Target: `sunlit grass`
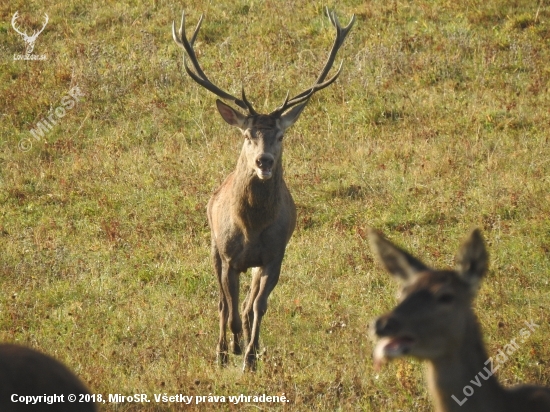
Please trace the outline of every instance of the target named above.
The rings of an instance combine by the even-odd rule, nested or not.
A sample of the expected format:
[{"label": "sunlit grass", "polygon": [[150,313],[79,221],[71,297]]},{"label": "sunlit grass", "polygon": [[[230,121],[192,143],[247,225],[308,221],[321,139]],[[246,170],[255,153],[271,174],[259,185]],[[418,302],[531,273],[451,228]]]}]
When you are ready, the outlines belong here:
[{"label": "sunlit grass", "polygon": [[[265,409],[394,411],[432,410],[419,361],[397,361],[378,373],[373,372],[367,323],[394,305],[397,287],[373,261],[365,239],[366,226],[374,226],[433,265],[451,266],[459,243],[472,226],[481,227],[489,247],[492,268],[475,303],[491,354],[515,337],[526,319],[542,325],[498,374],[505,385],[528,382],[550,385],[548,335],[550,283],[550,176],[549,151],[550,5],[529,1],[439,2],[344,2],[335,6],[342,23],[355,13],[358,19],[337,60],[344,59],[344,69],[337,83],[317,94],[285,139],[285,176],[298,207],[298,227],[288,247],[279,284],[272,294],[261,334],[262,359],[255,375],[242,375],[240,357],[230,357],[230,367],[220,371],[215,364],[218,289],[209,260],[209,237],[205,209],[210,195],[235,165],[242,139],[216,112],[213,95],[196,85],[182,70],[182,54],[171,38],[171,24],[186,7],[189,31],[203,12],[207,15],[195,47],[204,69],[213,81],[234,94],[244,85],[257,110],[270,111],[282,102],[287,90],[298,94],[315,80],[334,38],[320,2],[192,2],[184,4],[160,1],[127,4],[70,2],[33,4],[17,1],[0,5],[3,64],[0,68],[0,251],[0,341],[16,342],[44,350],[70,365],[97,393],[158,393],[195,395],[286,394],[291,401],[285,405],[255,405]],[[77,84],[86,97],[26,153],[20,150],[17,143]],[[11,55],[24,52],[24,42],[9,26],[15,10],[30,29],[46,11],[51,21],[36,42],[35,52],[49,56],[44,62],[13,61]],[[104,405],[103,410],[173,410],[178,405],[128,405]],[[240,409],[226,404],[204,404],[196,409]],[[243,276],[243,293],[249,276]]]}]

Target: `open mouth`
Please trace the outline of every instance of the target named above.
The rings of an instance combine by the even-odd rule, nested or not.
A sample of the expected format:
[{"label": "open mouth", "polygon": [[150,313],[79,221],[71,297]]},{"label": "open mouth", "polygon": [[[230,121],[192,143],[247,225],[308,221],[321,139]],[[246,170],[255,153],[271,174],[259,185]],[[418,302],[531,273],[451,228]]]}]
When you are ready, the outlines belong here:
[{"label": "open mouth", "polygon": [[414,343],[414,339],[407,336],[403,336],[399,337],[385,337],[380,339],[374,351],[374,363],[377,370],[389,359],[400,357],[409,354]]},{"label": "open mouth", "polygon": [[257,170],[257,174],[260,179],[267,179],[271,178],[272,174],[272,169],[270,168],[258,168]]}]

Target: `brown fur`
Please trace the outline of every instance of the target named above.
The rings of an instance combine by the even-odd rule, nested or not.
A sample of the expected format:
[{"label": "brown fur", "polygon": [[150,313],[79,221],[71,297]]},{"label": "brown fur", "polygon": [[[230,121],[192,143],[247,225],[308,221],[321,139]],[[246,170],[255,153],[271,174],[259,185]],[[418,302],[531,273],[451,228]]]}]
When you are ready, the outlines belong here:
[{"label": "brown fur", "polygon": [[[369,230],[369,237],[372,250],[390,273],[400,278],[404,284],[400,304],[390,312],[376,320],[375,333],[380,340],[375,351],[375,358],[377,365],[384,359],[406,356],[412,356],[428,361],[427,375],[429,388],[437,412],[550,412],[550,388],[530,386],[525,385],[510,389],[502,388],[491,371],[491,365],[485,363],[489,358],[484,347],[480,327],[471,305],[481,279],[486,274],[488,258],[484,243],[479,231],[475,230],[463,245],[457,257],[457,271],[431,269],[406,252],[394,245],[374,230]],[[468,390],[463,393],[465,385],[473,388],[473,394]]]},{"label": "brown fur", "polygon": [[[227,362],[226,324],[228,320],[233,336],[231,347],[233,354],[241,353],[239,339],[243,333],[246,346],[244,368],[255,368],[261,320],[267,309],[267,299],[278,281],[286,246],[294,230],[296,221],[296,209],[292,198],[283,179],[282,154],[282,131],[277,120],[264,115],[259,115],[246,121],[241,128],[246,137],[235,171],[228,176],[222,185],[213,195],[208,204],[207,211],[212,237],[212,256],[220,287],[220,333],[217,350],[219,360],[222,365]],[[250,267],[254,268],[252,274],[252,281],[249,293],[243,305],[242,321],[238,312],[239,290],[239,275]],[[272,156],[274,162],[269,179],[260,179],[259,168],[255,166],[257,158],[267,155]]]},{"label": "brown fur", "polygon": [[[28,348],[11,344],[0,344],[0,412],[18,412],[22,411],[43,412],[93,412],[97,411],[95,404],[78,402],[81,394],[91,394],[85,385],[63,364],[49,356]],[[64,402],[48,404],[43,401],[30,406],[20,402],[12,402],[11,397],[15,394],[25,396],[63,395]],[[69,402],[66,397],[70,394],[76,395],[76,402]]]}]

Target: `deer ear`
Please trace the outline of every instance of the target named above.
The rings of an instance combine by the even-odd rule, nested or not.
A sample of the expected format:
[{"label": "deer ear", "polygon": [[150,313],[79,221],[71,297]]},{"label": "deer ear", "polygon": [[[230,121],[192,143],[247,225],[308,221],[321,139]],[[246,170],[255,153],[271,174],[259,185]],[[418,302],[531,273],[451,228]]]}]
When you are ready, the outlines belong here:
[{"label": "deer ear", "polygon": [[244,131],[246,128],[246,123],[247,117],[221,101],[221,100],[217,99],[216,104],[219,112],[223,119],[229,124],[237,127]]},{"label": "deer ear", "polygon": [[283,132],[294,124],[298,119],[303,110],[309,101],[307,99],[306,101],[295,106],[281,115],[280,120],[280,127]]},{"label": "deer ear", "polygon": [[488,269],[488,255],[483,238],[479,229],[474,229],[462,245],[456,257],[457,266],[457,270],[461,278],[467,282],[474,293],[478,290],[481,279],[486,273]]},{"label": "deer ear", "polygon": [[368,228],[368,235],[370,247],[373,253],[384,266],[388,272],[406,282],[411,281],[419,273],[430,269],[426,265],[389,241],[379,232],[376,229]]}]

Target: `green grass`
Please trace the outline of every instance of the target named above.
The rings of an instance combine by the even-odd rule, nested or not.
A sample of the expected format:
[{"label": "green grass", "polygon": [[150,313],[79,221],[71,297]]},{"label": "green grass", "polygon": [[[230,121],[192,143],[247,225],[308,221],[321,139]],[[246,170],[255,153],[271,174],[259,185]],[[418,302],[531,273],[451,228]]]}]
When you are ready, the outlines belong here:
[{"label": "green grass", "polygon": [[[334,38],[321,2],[223,1],[215,5],[204,1],[176,2],[85,3],[80,0],[36,4],[17,0],[0,6],[1,63],[0,76],[0,341],[16,342],[47,351],[69,365],[97,393],[159,393],[192,395],[287,394],[289,404],[254,404],[245,409],[277,410],[424,411],[433,410],[423,379],[423,364],[413,360],[397,361],[375,374],[367,323],[395,305],[397,285],[373,261],[364,235],[367,225],[382,229],[390,238],[436,266],[451,266],[459,243],[473,225],[482,228],[491,256],[491,270],[475,303],[490,355],[517,336],[526,319],[542,325],[497,374],[505,385],[528,382],[550,385],[549,313],[550,293],[550,100],[550,5],[529,1],[344,1],[335,6],[343,24],[354,12],[358,19],[337,60],[344,59],[344,69],[337,83],[316,95],[285,139],[285,176],[298,207],[298,227],[288,247],[279,284],[271,296],[261,335],[262,358],[257,374],[240,374],[241,357],[231,357],[229,368],[220,371],[215,364],[218,288],[209,259],[209,237],[205,209],[209,196],[235,166],[242,138],[218,116],[213,95],[198,86],[182,71],[182,52],[171,39],[171,25],[185,7],[190,31],[202,12],[207,15],[195,47],[204,69],[213,81],[233,94],[243,85],[257,109],[266,113],[281,103],[287,90],[298,93],[314,82]],[[19,140],[32,137],[29,132],[77,84],[86,95],[52,131],[25,153],[18,148]],[[47,12],[51,20],[36,42],[34,54],[47,54],[47,61],[13,61],[12,55],[24,53],[24,43],[8,23],[18,10],[21,26],[33,29]],[[179,410],[183,405],[104,405],[103,411]],[[194,409],[240,410],[242,405],[202,404]],[[249,279],[242,276],[243,293]]]}]

